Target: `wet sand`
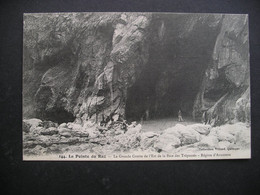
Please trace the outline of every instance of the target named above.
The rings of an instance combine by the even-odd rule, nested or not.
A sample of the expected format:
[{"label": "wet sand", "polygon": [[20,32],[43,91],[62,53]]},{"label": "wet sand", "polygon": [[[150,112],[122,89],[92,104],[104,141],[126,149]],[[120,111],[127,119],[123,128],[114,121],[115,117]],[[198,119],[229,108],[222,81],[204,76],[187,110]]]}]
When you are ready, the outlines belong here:
[{"label": "wet sand", "polygon": [[176,125],[176,124],[189,125],[197,123],[190,118],[185,118],[183,122],[179,122],[178,119],[179,118],[165,118],[161,119],[157,119],[153,120],[143,121],[142,126],[142,131],[144,132],[148,132],[150,131],[155,132],[159,132],[164,130],[170,127],[172,127]]}]

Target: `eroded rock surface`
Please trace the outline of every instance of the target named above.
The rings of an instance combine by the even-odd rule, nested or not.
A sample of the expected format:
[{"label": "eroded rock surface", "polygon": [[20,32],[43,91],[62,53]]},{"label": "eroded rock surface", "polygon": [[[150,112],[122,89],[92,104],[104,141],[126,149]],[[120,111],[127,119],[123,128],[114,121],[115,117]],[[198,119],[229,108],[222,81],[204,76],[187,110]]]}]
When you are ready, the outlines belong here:
[{"label": "eroded rock surface", "polygon": [[96,122],[113,115],[132,120],[140,120],[146,111],[150,113],[149,117],[174,116],[180,108],[187,115],[191,115],[199,121],[204,111],[208,112],[208,123],[214,126],[236,121],[249,122],[250,118],[249,59],[248,54],[248,20],[247,15],[205,14],[190,15],[186,14],[128,13],[60,13],[58,14],[25,14],[24,21],[24,117],[29,118],[35,117],[60,123],[67,122],[73,122],[76,118],[82,122],[90,119]]},{"label": "eroded rock surface", "polygon": [[[206,14],[172,14],[150,13],[60,13],[58,14],[24,14],[24,50],[23,105],[24,119],[23,124],[24,154],[29,155],[87,151],[99,153],[106,153],[133,151],[139,150],[157,152],[169,152],[187,150],[198,150],[202,148],[250,148],[250,89],[248,43],[248,15]],[[185,117],[192,117],[200,122],[203,115],[203,124],[185,125],[179,124],[160,132],[142,132],[142,126],[138,123],[151,118],[168,117],[175,117],[180,109]],[[128,122],[137,121],[127,125],[126,119]]]},{"label": "eroded rock surface", "polygon": [[[39,125],[37,126],[32,126],[29,131],[23,131],[23,137],[24,155],[43,155],[69,153],[77,152],[78,153],[82,153],[91,152],[97,154],[109,154],[142,151],[164,153],[173,153],[181,151],[185,151],[187,147],[191,150],[196,151],[211,149],[216,149],[228,150],[229,148],[250,149],[250,130],[248,125],[244,123],[240,123],[225,125],[218,127],[212,127],[208,125],[197,124],[191,125],[182,125],[178,124],[159,133],[151,132],[142,132],[142,128],[140,124],[127,125],[127,130],[122,130],[122,123],[118,122],[108,127],[102,127],[98,125],[88,123],[84,126],[71,125],[71,124],[62,125],[62,127],[51,127],[47,129]],[[24,124],[29,124],[30,121],[25,121]]]}]

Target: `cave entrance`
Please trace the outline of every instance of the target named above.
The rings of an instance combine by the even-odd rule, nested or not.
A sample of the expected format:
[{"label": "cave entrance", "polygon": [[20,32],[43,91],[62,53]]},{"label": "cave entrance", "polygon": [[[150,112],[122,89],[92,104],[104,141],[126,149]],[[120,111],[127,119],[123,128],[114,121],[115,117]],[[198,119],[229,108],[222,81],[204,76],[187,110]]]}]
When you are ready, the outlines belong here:
[{"label": "cave entrance", "polygon": [[44,118],[44,120],[49,120],[55,122],[59,124],[65,123],[72,122],[75,120],[75,116],[71,113],[67,111],[62,108],[58,108],[60,109],[55,109],[55,111],[46,112]]},{"label": "cave entrance", "polygon": [[151,41],[149,52],[149,59],[140,76],[131,88],[128,88],[126,106],[126,118],[130,121],[138,121],[148,119],[157,119],[177,117],[178,115],[178,111],[181,110],[184,118],[192,120],[193,104],[200,89],[205,71],[212,61],[212,54],[219,28],[210,28],[209,26],[202,23],[198,23],[190,34],[183,38],[180,35],[183,24],[187,20],[189,20],[188,16],[179,16],[178,20],[174,20],[164,15],[155,19],[152,28],[156,29],[163,23],[165,28],[163,33],[164,38]]},{"label": "cave entrance", "polygon": [[63,123],[72,122],[76,119],[75,118],[74,115],[66,110],[62,107],[57,107],[47,110],[46,109],[50,100],[50,97],[52,97],[52,91],[49,86],[41,86],[41,87],[37,92],[35,96],[36,108],[36,117],[41,119],[43,120],[47,120],[55,122],[59,124]]},{"label": "cave entrance", "polygon": [[166,65],[161,65],[155,60],[151,59],[150,64],[151,66],[145,68],[141,74],[140,78],[132,87],[128,89],[126,107],[126,119],[132,121],[137,121],[149,119],[157,119],[162,118],[177,117],[179,109],[181,110],[185,119],[189,118],[189,120],[192,118],[193,104],[200,87],[203,77],[205,69],[205,65],[207,60],[199,58],[190,59],[182,58],[175,58],[173,65],[166,61]]}]

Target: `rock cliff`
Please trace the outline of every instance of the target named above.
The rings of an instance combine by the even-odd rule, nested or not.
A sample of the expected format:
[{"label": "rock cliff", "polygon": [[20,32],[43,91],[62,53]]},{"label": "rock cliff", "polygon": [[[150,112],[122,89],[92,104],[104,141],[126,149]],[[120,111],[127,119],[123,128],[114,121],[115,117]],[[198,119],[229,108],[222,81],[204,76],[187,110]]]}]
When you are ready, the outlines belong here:
[{"label": "rock cliff", "polygon": [[151,117],[175,116],[180,108],[185,115],[200,119],[203,113],[207,111],[208,121],[214,125],[220,125],[228,122],[243,121],[250,121],[250,92],[248,44],[248,19],[246,15],[206,14],[195,14],[124,13],[61,13],[57,14],[24,14],[24,49],[23,106],[24,118],[30,118],[35,117],[60,123],[81,120],[100,121],[110,116],[119,116],[128,120],[140,120],[148,109]]}]

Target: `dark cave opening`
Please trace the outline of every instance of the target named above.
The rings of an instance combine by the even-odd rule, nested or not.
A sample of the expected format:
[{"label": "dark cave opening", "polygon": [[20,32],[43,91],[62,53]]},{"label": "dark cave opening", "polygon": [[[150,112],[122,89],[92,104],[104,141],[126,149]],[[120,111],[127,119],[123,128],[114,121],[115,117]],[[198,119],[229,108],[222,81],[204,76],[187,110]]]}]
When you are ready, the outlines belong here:
[{"label": "dark cave opening", "polygon": [[[148,109],[149,115],[149,119],[171,117],[177,117],[178,111],[181,110],[184,116],[191,117],[192,114],[193,104],[200,87],[206,66],[206,60],[203,58],[188,59],[178,58],[174,58],[175,62],[171,65],[161,66],[162,71],[155,60],[151,66],[145,68],[141,74],[140,79],[128,90],[128,94],[126,106],[126,117],[129,121],[134,120],[140,121],[142,117],[145,121]],[[178,65],[180,64],[184,65],[181,67]],[[194,66],[194,68],[189,68],[190,66]]]},{"label": "dark cave opening", "polygon": [[75,120],[75,116],[71,113],[65,110],[64,108],[60,107],[55,107],[51,109],[47,110],[45,109],[47,108],[53,94],[51,93],[53,93],[50,87],[48,86],[41,86],[41,87],[37,92],[35,96],[36,108],[36,117],[42,120],[52,121],[57,123],[59,124],[63,123],[72,122]]},{"label": "dark cave opening", "polygon": [[45,120],[49,120],[55,122],[59,124],[64,123],[73,122],[75,120],[75,116],[71,113],[67,111],[62,108],[57,109],[59,108],[56,109],[52,111],[46,112],[43,118]]},{"label": "dark cave opening", "polygon": [[[149,59],[139,78],[132,87],[128,89],[126,105],[126,118],[131,121],[135,120],[139,121],[141,120],[172,117],[177,117],[179,109],[181,110],[184,117],[192,117],[193,106],[196,96],[200,89],[205,71],[212,61],[211,58],[215,42],[219,29],[217,28],[214,29],[199,23],[192,33],[185,38],[181,38],[179,35],[181,27],[181,22],[172,23],[173,20],[168,18],[160,18],[154,22],[154,28],[163,21],[165,26],[164,39],[151,42],[149,53]],[[182,17],[179,21],[187,20],[187,17]]]}]

